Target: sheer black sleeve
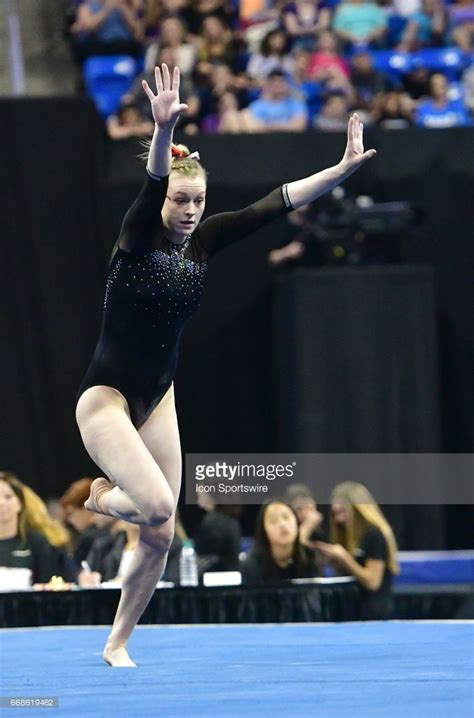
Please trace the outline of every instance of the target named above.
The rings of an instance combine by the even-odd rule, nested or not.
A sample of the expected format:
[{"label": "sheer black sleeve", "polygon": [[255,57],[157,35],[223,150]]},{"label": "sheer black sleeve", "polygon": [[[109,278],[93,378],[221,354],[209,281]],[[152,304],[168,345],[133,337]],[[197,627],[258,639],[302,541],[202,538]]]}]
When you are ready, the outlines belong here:
[{"label": "sheer black sleeve", "polygon": [[211,256],[220,250],[252,233],[265,224],[293,210],[287,191],[287,185],[283,185],[256,202],[239,211],[220,213],[212,216],[203,221],[199,228],[199,242],[205,251]]},{"label": "sheer black sleeve", "polygon": [[147,170],[147,176],[139,194],[125,215],[116,247],[129,252],[139,253],[152,248],[153,239],[162,228],[162,221],[161,212],[166,195],[168,184],[168,177],[159,178],[152,175]]}]

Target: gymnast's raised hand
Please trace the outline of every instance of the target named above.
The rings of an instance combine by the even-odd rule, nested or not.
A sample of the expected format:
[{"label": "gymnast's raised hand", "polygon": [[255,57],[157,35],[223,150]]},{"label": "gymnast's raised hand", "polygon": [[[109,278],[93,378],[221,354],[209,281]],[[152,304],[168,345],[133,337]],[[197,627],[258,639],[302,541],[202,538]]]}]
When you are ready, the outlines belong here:
[{"label": "gymnast's raised hand", "polygon": [[179,95],[180,75],[178,66],[174,68],[172,80],[167,64],[162,64],[161,71],[158,65],[155,69],[155,75],[157,94],[155,95],[146,81],[142,80],[142,86],[150,101],[154,120],[157,126],[161,129],[174,127],[179,117],[180,113],[189,107],[184,103],[180,103]]},{"label": "gymnast's raised hand", "polygon": [[359,168],[362,164],[376,155],[376,149],[371,149],[364,152],[363,139],[363,125],[357,113],[353,113],[349,120],[347,130],[347,143],[342,162],[349,167],[353,167],[353,171]]}]

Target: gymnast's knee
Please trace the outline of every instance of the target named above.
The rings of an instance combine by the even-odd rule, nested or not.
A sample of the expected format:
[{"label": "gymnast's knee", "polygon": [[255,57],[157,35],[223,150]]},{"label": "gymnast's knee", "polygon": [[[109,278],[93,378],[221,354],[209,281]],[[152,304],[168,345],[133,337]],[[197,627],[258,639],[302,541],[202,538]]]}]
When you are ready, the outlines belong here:
[{"label": "gymnast's knee", "polygon": [[162,499],[154,503],[150,503],[141,510],[144,517],[146,526],[151,527],[159,527],[161,526],[170,520],[174,512],[174,501],[169,499]]},{"label": "gymnast's knee", "polygon": [[141,526],[140,531],[140,541],[158,552],[162,555],[168,552],[172,543],[174,534],[174,522],[169,521],[167,525],[155,526]]}]

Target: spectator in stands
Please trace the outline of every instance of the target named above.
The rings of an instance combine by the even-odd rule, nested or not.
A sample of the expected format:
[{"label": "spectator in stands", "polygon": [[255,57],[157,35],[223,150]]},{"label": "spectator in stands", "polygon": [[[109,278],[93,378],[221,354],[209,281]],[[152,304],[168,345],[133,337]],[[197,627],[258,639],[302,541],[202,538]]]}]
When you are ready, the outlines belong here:
[{"label": "spectator in stands", "polygon": [[447,16],[445,7],[440,0],[423,0],[422,9],[410,16],[401,38],[398,48],[401,51],[411,52],[416,51],[423,47],[442,45],[446,29],[446,22]]},{"label": "spectator in stands", "polygon": [[60,499],[61,504],[64,508],[66,521],[72,530],[72,540],[74,559],[79,568],[82,561],[85,560],[94,539],[100,536],[108,535],[110,527],[116,520],[111,517],[93,513],[84,508],[84,503],[90,495],[90,489],[93,479],[86,477],[72,483]]},{"label": "spectator in stands", "polygon": [[133,104],[121,105],[116,114],[111,115],[107,118],[106,125],[107,132],[109,137],[114,140],[126,139],[132,137],[151,137],[154,129],[154,122],[143,116],[139,107]]},{"label": "spectator in stands", "polygon": [[[248,105],[246,90],[240,89],[240,84],[239,80],[232,72],[229,66],[222,62],[212,62],[211,69],[206,85],[198,90],[197,95],[199,99],[200,117],[201,126],[207,131],[217,131],[218,117],[221,117],[223,112],[231,110],[236,101],[239,109]],[[229,93],[234,96],[234,100],[228,97],[221,104],[221,98]],[[238,119],[238,123],[242,125],[243,119],[239,115],[239,118],[234,117],[233,120]]]},{"label": "spectator in stands", "polygon": [[310,51],[314,49],[316,34],[328,28],[331,20],[331,10],[325,5],[324,0],[295,0],[294,2],[286,3],[282,9],[284,27],[292,42],[293,47],[303,48]]},{"label": "spectator in stands", "polygon": [[26,525],[30,529],[42,535],[47,541],[51,548],[54,562],[54,575],[59,576],[66,582],[76,582],[79,573],[79,569],[74,560],[73,556],[71,535],[64,525],[63,521],[53,517],[50,513],[47,506],[37,493],[20,481],[25,502]]},{"label": "spectator in stands", "polygon": [[173,54],[173,65],[179,66],[182,84],[188,93],[192,85],[192,77],[197,55],[197,50],[195,44],[189,42],[186,27],[183,21],[177,17],[168,17],[161,22],[158,38],[154,42],[149,45],[145,58],[145,71],[152,73],[157,63],[157,54],[165,47],[170,48]]},{"label": "spectator in stands", "polygon": [[[143,90],[142,81],[145,80],[149,85],[155,83],[155,66],[160,66],[164,63],[171,67],[176,66],[174,49],[166,44],[160,46],[154,45],[154,50],[157,54],[153,63],[153,69],[139,74],[135,79],[129,92],[121,98],[122,105],[134,105],[139,108],[141,116],[154,123],[153,117],[149,100]],[[180,88],[181,101],[189,106],[181,115],[178,121],[177,128],[181,129],[198,122],[198,118],[200,107],[200,102],[198,97],[193,90],[191,83],[184,83]]]},{"label": "spectator in stands", "polygon": [[260,51],[256,53],[251,54],[246,70],[249,77],[261,85],[268,76],[273,70],[280,70],[289,73],[293,70],[294,61],[289,54],[289,39],[286,33],[280,29],[273,29],[265,35],[262,41]]},{"label": "spectator in stands", "polygon": [[202,27],[205,19],[210,16],[217,17],[225,26],[231,28],[237,17],[237,7],[227,0],[192,0],[184,11],[183,15],[190,32],[196,36],[201,34]]},{"label": "spectator in stands", "polygon": [[388,25],[386,16],[382,9],[375,3],[368,0],[345,0],[339,4],[335,12],[332,26],[338,36],[343,42],[352,47],[363,46],[382,47],[387,33]]},{"label": "spectator in stands", "polygon": [[32,571],[32,584],[47,583],[55,573],[56,564],[52,549],[46,538],[37,531],[31,528],[28,521],[28,506],[22,484],[15,475],[10,472],[2,471],[0,475],[0,566],[10,568],[26,568]]},{"label": "spectator in stands", "polygon": [[430,128],[441,128],[468,125],[470,121],[467,109],[462,100],[450,100],[448,96],[448,82],[445,76],[440,73],[434,73],[430,79],[429,85],[430,89],[430,98],[425,100],[420,101],[417,107],[415,117],[415,124],[419,126]]},{"label": "spectator in stands", "polygon": [[239,570],[239,560],[241,532],[239,523],[232,515],[233,506],[221,505],[217,504],[209,494],[200,493],[196,496],[198,505],[204,512],[194,536],[194,548],[199,557],[202,571],[226,571]]},{"label": "spectator in stands", "polygon": [[255,542],[247,557],[241,564],[242,581],[246,584],[259,584],[267,582],[275,582],[283,579],[316,577],[321,575],[316,551],[300,543],[297,518],[292,508],[282,500],[274,500],[261,507],[256,522]]},{"label": "spectator in stands", "polygon": [[[323,521],[323,515],[318,509],[316,501],[309,487],[304,484],[297,484],[290,484],[285,491],[283,497],[287,503],[291,506],[296,515],[299,527],[299,538],[301,543],[314,548],[313,542],[322,538],[321,530]],[[305,205],[309,209],[311,205]]]},{"label": "spectator in stands", "polygon": [[449,16],[449,37],[458,47],[467,52],[472,52],[474,48],[474,5],[472,0],[455,0],[449,5],[447,9]]},{"label": "spectator in stands", "polygon": [[212,71],[212,65],[215,61],[227,64],[232,69],[237,56],[237,50],[230,27],[219,17],[211,15],[205,18],[202,23],[201,33],[198,42],[198,60],[195,69],[196,73],[202,79],[208,78]]},{"label": "spectator in stands", "polygon": [[239,102],[236,93],[232,91],[225,91],[217,100],[217,106],[216,111],[205,116],[201,124],[201,129],[207,133],[218,133],[220,134],[233,133],[231,134],[247,132],[247,126],[244,117],[239,108]]},{"label": "spectator in stands", "polygon": [[407,93],[395,89],[374,98],[373,116],[376,123],[380,125],[383,129],[405,129],[413,124],[414,103]]},{"label": "spectator in stands", "polygon": [[331,94],[324,103],[320,114],[315,117],[313,124],[314,128],[325,131],[345,131],[347,125],[349,114],[349,110],[348,99],[342,94]]},{"label": "spectator in stands", "polygon": [[426,96],[429,92],[429,84],[430,74],[425,66],[419,66],[407,73],[402,74],[400,78],[402,89],[414,100],[418,100]]},{"label": "spectator in stands", "polygon": [[392,613],[391,585],[393,575],[399,572],[397,561],[397,544],[391,528],[374,499],[364,485],[353,482],[344,482],[335,487],[331,497],[331,513],[330,526],[332,543],[316,542],[319,549],[338,569],[344,575],[350,574],[355,577],[360,587],[362,599],[362,611],[364,620],[389,619]]},{"label": "spectator in stands", "polygon": [[254,132],[288,131],[293,132],[303,131],[307,128],[308,111],[305,103],[291,95],[289,84],[282,70],[274,70],[267,77],[261,97],[250,104],[248,108],[243,111],[249,131]]},{"label": "spectator in stands", "polygon": [[146,0],[144,15],[144,32],[146,40],[155,40],[159,32],[164,20],[169,17],[175,17],[184,20],[188,5],[188,0]]},{"label": "spectator in stands", "polygon": [[375,98],[382,93],[391,89],[391,82],[382,74],[376,71],[374,67],[371,55],[365,51],[358,51],[351,57],[351,82],[355,92],[354,105],[357,109],[369,113],[372,109]]},{"label": "spectator in stands", "polygon": [[321,107],[323,100],[322,94],[323,92],[323,84],[314,80],[309,79],[307,75],[310,58],[310,53],[304,49],[300,48],[295,50],[291,53],[294,62],[292,71],[289,80],[290,86],[297,96],[305,102],[309,112],[309,119],[311,120]]},{"label": "spectator in stands", "polygon": [[316,52],[311,55],[306,72],[308,78],[318,82],[326,82],[330,77],[333,78],[337,73],[349,79],[350,72],[349,65],[341,56],[338,39],[334,32],[328,30],[321,33],[317,42]]},{"label": "spectator in stands", "polygon": [[106,55],[125,54],[137,57],[142,54],[143,22],[141,15],[142,3],[137,3],[130,0],[84,0],[78,7],[76,19],[70,28],[70,32],[72,36],[72,46],[75,59],[80,65],[87,58],[94,55]]}]

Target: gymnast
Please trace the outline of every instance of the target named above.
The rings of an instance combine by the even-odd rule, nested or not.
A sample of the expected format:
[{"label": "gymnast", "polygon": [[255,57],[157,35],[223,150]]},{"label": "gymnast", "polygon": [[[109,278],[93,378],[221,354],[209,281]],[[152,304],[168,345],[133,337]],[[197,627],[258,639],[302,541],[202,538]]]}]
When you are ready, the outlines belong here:
[{"label": "gymnast", "polygon": [[134,667],[125,645],[150,600],[162,574],[173,535],[182,472],[180,440],[175,407],[173,383],[181,331],[198,306],[209,260],[223,248],[245,237],[272,220],[319,197],[347,178],[375,153],[374,149],[363,152],[363,126],[355,113],[348,122],[347,145],[341,163],[306,178],[285,184],[243,210],[214,215],[201,222],[206,200],[206,174],[196,153],[172,144],[174,125],[187,106],[179,101],[179,68],[170,73],[167,65],[155,68],[156,95],[145,80],[142,85],[151,105],[155,127],[147,157],[146,178],[138,196],[125,215],[120,233],[111,255],[105,291],[102,326],[96,350],[77,395],[76,419],[86,451],[105,475],[93,481],[85,508],[140,525],[138,543],[122,584],[121,596],[114,622],[103,652],[104,661],[114,667]]}]

